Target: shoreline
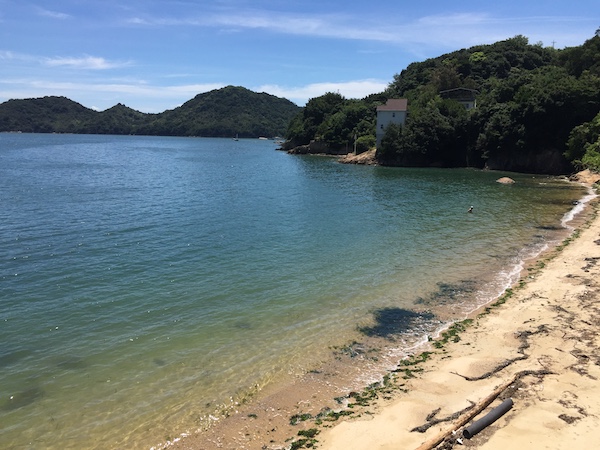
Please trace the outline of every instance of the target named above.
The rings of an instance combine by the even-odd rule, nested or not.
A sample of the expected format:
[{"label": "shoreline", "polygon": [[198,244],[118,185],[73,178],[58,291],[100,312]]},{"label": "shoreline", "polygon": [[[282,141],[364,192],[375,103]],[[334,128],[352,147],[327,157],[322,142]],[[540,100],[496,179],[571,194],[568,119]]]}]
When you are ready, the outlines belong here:
[{"label": "shoreline", "polygon": [[[183,436],[156,448],[210,449],[214,448],[243,449],[284,449],[315,445],[316,448],[334,449],[349,448],[396,448],[400,442],[411,448],[407,443],[420,433],[411,433],[407,439],[390,440],[388,444],[378,444],[373,435],[383,438],[391,434],[386,426],[398,428],[397,424],[389,424],[380,429],[369,431],[376,420],[380,421],[386,411],[393,409],[393,402],[399,402],[401,415],[413,416],[407,409],[428,404],[418,397],[424,393],[419,385],[422,376],[447,358],[454,362],[453,348],[458,344],[447,341],[466,342],[468,346],[473,345],[467,341],[473,337],[473,327],[461,325],[466,321],[459,321],[442,331],[433,343],[446,341],[438,348],[425,342],[419,348],[433,347],[419,355],[402,362],[379,383],[366,380],[360,386],[355,383],[361,371],[369,365],[368,347],[355,342],[343,348],[333,349],[336,359],[297,378],[285,386],[270,386],[258,396],[245,404],[232,404],[232,412],[225,420],[216,420],[210,428],[202,433]],[[533,270],[536,278],[540,276],[535,266],[557,252],[555,246],[535,257],[523,267],[521,274]],[[499,303],[491,299],[491,302],[471,312],[467,320],[486,321],[481,316],[482,309],[489,316],[490,303]],[[526,289],[531,280],[524,283],[521,275],[518,290]],[[353,361],[349,373],[348,358],[354,358],[355,354],[361,356]],[[596,217],[591,224],[585,222],[584,226],[591,227],[600,220]],[[362,436],[370,436],[369,441],[360,441]],[[499,314],[503,307],[494,309],[494,314]],[[582,215],[589,214],[589,204]],[[366,429],[357,425],[367,423]],[[579,215],[575,223],[581,225]],[[416,438],[430,436],[430,432]],[[495,349],[490,353],[497,355]]]},{"label": "shoreline", "polygon": [[[600,220],[598,199],[589,206],[594,216],[577,229],[578,236],[567,238],[566,242],[542,255],[526,269],[530,274],[497,301],[476,311],[455,341],[444,347],[418,366],[423,371],[406,383],[407,394],[372,405],[372,414],[343,422],[319,433],[318,448],[326,450],[349,449],[389,449],[393,448],[424,449],[465,447],[489,450],[509,448],[593,448],[597,439],[597,429],[600,412],[600,388],[596,382],[600,374],[600,358],[594,354],[600,342],[596,335],[600,320],[600,284],[596,280],[600,279]],[[509,397],[514,401],[513,408],[501,418],[468,441],[462,434],[463,427],[480,418]],[[469,418],[471,411],[492,396],[492,402],[480,413]]]}]

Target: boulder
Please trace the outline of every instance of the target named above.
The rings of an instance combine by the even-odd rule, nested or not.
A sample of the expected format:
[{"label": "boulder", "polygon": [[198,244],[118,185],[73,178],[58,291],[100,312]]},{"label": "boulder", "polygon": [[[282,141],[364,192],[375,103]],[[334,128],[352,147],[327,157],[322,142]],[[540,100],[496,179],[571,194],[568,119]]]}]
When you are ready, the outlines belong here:
[{"label": "boulder", "polygon": [[508,177],[502,177],[498,179],[495,181],[502,184],[514,184],[515,182],[514,180]]},{"label": "boulder", "polygon": [[600,183],[600,174],[593,172],[588,169],[577,173],[572,175],[569,179],[573,181],[588,185],[592,185],[596,183]]},{"label": "boulder", "polygon": [[372,165],[376,165],[377,161],[375,155],[377,150],[374,149],[355,155],[352,153],[348,153],[347,155],[340,157],[338,161],[341,163],[352,164]]}]

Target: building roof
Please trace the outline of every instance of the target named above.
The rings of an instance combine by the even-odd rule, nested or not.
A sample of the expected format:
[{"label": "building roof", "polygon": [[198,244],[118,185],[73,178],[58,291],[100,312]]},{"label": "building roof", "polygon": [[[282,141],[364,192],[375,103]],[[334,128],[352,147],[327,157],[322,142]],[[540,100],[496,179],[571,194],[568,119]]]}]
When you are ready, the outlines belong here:
[{"label": "building roof", "polygon": [[479,91],[474,89],[462,88],[453,88],[455,89],[443,90],[439,92],[442,98],[448,98],[465,101],[474,101]]},{"label": "building roof", "polygon": [[479,91],[475,89],[471,89],[462,87],[457,87],[459,88],[455,88],[446,90],[442,90],[441,89],[440,94],[446,93],[457,92],[457,91],[468,92],[475,94],[479,92]]},{"label": "building roof", "polygon": [[388,99],[385,105],[381,105],[377,107],[377,111],[407,111],[407,107],[408,99]]}]

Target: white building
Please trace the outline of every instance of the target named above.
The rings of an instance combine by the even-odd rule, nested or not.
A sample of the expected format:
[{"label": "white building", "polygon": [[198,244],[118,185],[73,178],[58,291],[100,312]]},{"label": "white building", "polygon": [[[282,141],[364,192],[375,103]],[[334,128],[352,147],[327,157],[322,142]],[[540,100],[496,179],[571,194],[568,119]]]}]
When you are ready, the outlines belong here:
[{"label": "white building", "polygon": [[400,125],[404,125],[407,115],[407,107],[408,99],[388,99],[385,105],[381,105],[377,107],[376,144],[377,148],[379,148],[382,138],[385,133],[386,127],[391,123]]}]

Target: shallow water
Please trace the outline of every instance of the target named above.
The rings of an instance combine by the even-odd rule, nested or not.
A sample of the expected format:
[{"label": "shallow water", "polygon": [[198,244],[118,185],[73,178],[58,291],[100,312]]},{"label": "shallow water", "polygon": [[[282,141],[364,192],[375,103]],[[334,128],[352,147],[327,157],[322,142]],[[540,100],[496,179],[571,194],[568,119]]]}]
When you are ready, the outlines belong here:
[{"label": "shallow water", "polygon": [[[229,402],[267,384],[301,372],[327,354],[329,345],[339,345],[364,333],[385,336],[400,335],[406,326],[419,328],[414,339],[497,295],[516,278],[521,263],[560,236],[562,221],[586,190],[554,178],[467,170],[407,169],[342,165],[329,158],[292,156],[276,151],[272,141],[189,138],[0,134],[0,415],[2,448],[147,448],[202,424],[208,414],[219,414]],[[494,182],[505,174],[518,181],[509,187]]]}]

